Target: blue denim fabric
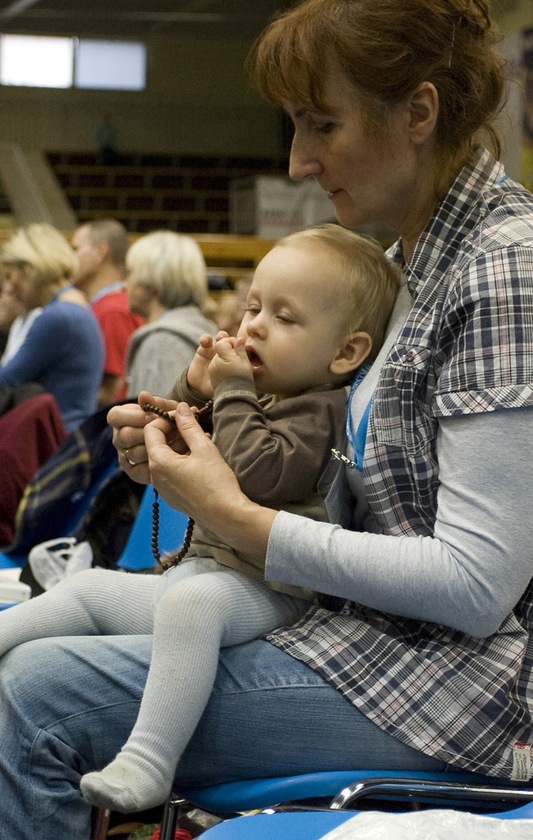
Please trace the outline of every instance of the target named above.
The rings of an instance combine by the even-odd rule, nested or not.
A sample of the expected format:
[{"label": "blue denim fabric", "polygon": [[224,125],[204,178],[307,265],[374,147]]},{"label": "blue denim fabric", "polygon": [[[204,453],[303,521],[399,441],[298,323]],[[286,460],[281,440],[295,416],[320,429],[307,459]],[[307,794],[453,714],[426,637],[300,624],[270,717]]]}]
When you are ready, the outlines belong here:
[{"label": "blue denim fabric", "polygon": [[[38,640],[17,647],[0,661],[0,824],[5,835],[25,840],[87,840],[90,836],[90,808],[79,792],[80,775],[108,764],[124,743],[134,723],[150,659],[151,636],[97,636]],[[312,670],[262,640],[222,651],[216,685],[207,709],[178,767],[177,782],[208,784],[239,779],[333,769],[368,768],[444,770],[442,762],[427,758],[378,729]]]}]

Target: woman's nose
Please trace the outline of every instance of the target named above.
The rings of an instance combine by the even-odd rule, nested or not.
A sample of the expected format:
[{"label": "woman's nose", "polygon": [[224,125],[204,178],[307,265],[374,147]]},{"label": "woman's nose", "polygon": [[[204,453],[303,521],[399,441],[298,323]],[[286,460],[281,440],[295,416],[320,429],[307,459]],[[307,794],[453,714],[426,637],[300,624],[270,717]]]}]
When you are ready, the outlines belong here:
[{"label": "woman's nose", "polygon": [[309,177],[315,177],[322,171],[322,167],[318,159],[312,154],[312,150],[309,145],[299,138],[297,132],[295,132],[291,146],[289,165],[289,175],[292,180],[299,181]]}]

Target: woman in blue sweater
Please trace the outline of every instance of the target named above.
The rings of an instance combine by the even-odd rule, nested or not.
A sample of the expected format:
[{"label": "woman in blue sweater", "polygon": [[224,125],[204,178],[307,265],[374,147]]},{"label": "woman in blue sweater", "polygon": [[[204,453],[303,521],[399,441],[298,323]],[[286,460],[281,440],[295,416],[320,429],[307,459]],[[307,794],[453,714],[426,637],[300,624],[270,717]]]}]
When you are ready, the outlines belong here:
[{"label": "woman in blue sweater", "polygon": [[84,296],[69,284],[76,267],[76,256],[63,236],[52,226],[41,222],[19,228],[1,249],[0,260],[3,274],[8,275],[15,288],[15,293],[28,311],[42,307],[42,311],[33,323],[19,351],[0,371],[0,389],[32,382],[38,383],[55,398],[62,416],[67,432],[76,428],[96,409],[98,388],[101,381],[103,366],[103,342],[98,325]]}]

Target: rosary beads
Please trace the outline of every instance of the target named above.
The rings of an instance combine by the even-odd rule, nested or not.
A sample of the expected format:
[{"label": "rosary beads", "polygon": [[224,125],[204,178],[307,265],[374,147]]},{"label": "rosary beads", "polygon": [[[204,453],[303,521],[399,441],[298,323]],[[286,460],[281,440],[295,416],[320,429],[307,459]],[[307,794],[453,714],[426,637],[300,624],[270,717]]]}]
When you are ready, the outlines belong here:
[{"label": "rosary beads", "polygon": [[[165,570],[180,563],[188,552],[192,538],[195,523],[193,519],[189,516],[184,538],[183,544],[178,552],[162,557],[159,548],[159,494],[154,487],[154,499],[152,511],[152,523],[151,546],[153,556],[156,561]],[[176,425],[175,418],[167,412],[151,404],[146,404],[141,407],[146,412],[151,412]],[[203,415],[211,411],[212,405],[212,401],[210,401],[198,411],[197,416]]]}]

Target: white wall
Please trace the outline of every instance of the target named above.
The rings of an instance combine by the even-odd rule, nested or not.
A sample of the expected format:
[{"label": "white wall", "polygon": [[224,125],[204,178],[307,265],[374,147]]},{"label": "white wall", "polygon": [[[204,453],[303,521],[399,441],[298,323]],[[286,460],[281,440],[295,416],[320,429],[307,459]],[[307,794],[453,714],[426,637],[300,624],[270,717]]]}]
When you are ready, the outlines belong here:
[{"label": "white wall", "polygon": [[520,176],[520,162],[521,128],[523,113],[523,93],[521,82],[522,34],[523,30],[533,28],[533,0],[508,0],[504,2],[500,1],[502,6],[508,10],[500,16],[499,23],[505,38],[500,46],[509,63],[508,72],[510,80],[507,103],[499,121],[499,129],[503,142],[503,149],[502,158],[509,176],[518,180]]},{"label": "white wall", "polygon": [[[281,136],[278,112],[264,104],[250,91],[244,65],[250,44],[238,38],[224,42],[158,36],[148,40],[148,71],[147,90],[142,93],[95,92],[91,91],[0,88],[0,142],[15,142],[28,149],[85,151],[95,149],[94,131],[105,112],[110,112],[118,131],[118,145],[125,151],[135,151],[243,155],[275,155],[280,153]],[[499,23],[506,36],[502,46],[517,76],[521,30],[533,27],[533,0],[495,0],[495,6],[500,9]],[[514,83],[500,126],[504,141],[504,160],[511,177],[518,177],[522,104],[519,86]]]},{"label": "white wall", "polygon": [[250,92],[243,64],[250,44],[238,40],[221,42],[158,37],[149,39],[147,89],[142,93],[123,92],[21,88],[0,87],[0,142],[15,142],[28,149],[86,151],[96,148],[94,132],[104,113],[109,112],[118,130],[118,146],[126,151],[269,155],[279,151],[279,123],[277,115]]}]

